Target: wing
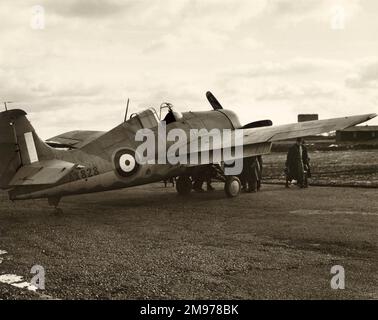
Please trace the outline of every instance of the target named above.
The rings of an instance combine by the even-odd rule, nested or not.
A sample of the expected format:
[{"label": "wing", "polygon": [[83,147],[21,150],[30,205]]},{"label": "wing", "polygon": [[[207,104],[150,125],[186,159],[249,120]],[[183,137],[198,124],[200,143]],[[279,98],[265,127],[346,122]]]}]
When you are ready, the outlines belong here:
[{"label": "wing", "polygon": [[60,135],[50,138],[46,142],[49,146],[57,148],[64,148],[77,149],[81,148],[92,141],[96,139],[106,132],[101,131],[97,131],[75,130],[77,131],[72,131],[64,133]]},{"label": "wing", "polygon": [[367,115],[362,115],[346,117],[321,120],[317,120],[297,123],[270,127],[247,129],[244,130],[244,145],[265,142],[272,142],[306,136],[319,134],[339,130],[362,123],[376,117],[376,114],[365,114]]},{"label": "wing", "polygon": [[[245,129],[237,129],[231,132],[230,136],[224,137],[220,131],[218,135],[200,135],[193,136],[189,144],[185,146],[188,151],[185,156],[189,166],[193,166],[219,162],[222,161],[232,161],[240,157],[240,158],[266,154],[270,152],[272,142],[306,136],[319,134],[336,130],[340,130],[369,120],[375,117],[376,113],[363,115],[312,121],[269,127]],[[177,158],[177,150],[173,149],[172,152],[167,152],[168,161],[174,161],[173,159]],[[239,149],[238,156],[234,155],[237,149]],[[196,159],[197,163],[193,163],[192,159]],[[193,145],[193,140],[198,140],[196,141]]]}]

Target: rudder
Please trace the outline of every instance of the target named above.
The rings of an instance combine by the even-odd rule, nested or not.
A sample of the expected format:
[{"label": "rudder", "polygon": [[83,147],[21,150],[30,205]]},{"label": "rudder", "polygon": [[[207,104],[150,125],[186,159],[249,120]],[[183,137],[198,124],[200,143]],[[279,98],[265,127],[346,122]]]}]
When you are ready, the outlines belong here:
[{"label": "rudder", "polygon": [[0,188],[5,189],[10,188],[9,183],[20,167],[26,165],[36,162],[42,159],[53,159],[53,152],[36,134],[32,126],[26,117],[26,113],[22,110],[16,109],[5,111],[0,113]]}]

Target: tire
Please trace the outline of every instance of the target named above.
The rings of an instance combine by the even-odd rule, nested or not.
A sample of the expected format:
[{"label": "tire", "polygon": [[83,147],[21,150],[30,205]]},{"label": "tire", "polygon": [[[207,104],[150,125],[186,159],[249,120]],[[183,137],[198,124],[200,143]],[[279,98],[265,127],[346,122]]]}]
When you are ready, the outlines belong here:
[{"label": "tire", "polygon": [[187,176],[181,176],[177,179],[176,184],[176,189],[179,195],[184,196],[189,195],[192,189],[192,180]]},{"label": "tire", "polygon": [[240,179],[234,176],[231,176],[226,178],[225,185],[224,189],[227,196],[231,198],[236,197],[240,194],[241,188],[241,184]]},{"label": "tire", "polygon": [[308,188],[308,177],[307,172],[305,172],[304,177],[304,184],[303,182],[304,188]]}]

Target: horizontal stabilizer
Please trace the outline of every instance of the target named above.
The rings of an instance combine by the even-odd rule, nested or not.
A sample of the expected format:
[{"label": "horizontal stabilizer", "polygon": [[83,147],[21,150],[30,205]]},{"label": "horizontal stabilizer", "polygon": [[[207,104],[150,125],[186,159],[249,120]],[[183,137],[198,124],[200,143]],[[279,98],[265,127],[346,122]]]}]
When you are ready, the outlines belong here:
[{"label": "horizontal stabilizer", "polygon": [[76,165],[73,163],[53,159],[55,160],[47,160],[33,163],[29,165],[24,166],[19,169],[9,184],[9,186],[15,186],[38,185],[48,185],[56,183],[64,177],[71,172],[71,171]]}]

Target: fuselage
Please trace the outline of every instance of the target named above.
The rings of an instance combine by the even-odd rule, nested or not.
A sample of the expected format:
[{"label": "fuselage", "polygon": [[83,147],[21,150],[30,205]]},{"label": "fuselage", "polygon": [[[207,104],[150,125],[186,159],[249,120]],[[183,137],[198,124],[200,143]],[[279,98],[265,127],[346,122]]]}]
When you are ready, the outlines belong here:
[{"label": "fuselage", "polygon": [[[142,142],[135,139],[138,129],[148,129],[156,133],[157,144],[162,142],[158,140],[167,138],[158,134],[160,120],[153,109],[147,109],[133,117],[79,149],[67,150],[52,149],[55,159],[61,160],[77,164],[78,166],[56,184],[44,186],[19,186],[9,191],[10,199],[15,200],[38,198],[49,198],[111,190],[130,187],[160,181],[166,178],[184,174],[190,169],[187,165],[177,164],[143,164],[132,174],[124,175],[117,173],[117,154],[123,150],[135,151]],[[205,129],[209,131],[213,129],[236,129],[241,127],[238,117],[231,110],[215,110],[217,111],[194,112],[186,112],[175,118],[170,118],[166,123],[166,130],[167,134],[173,129],[180,129],[186,132],[189,137],[191,129]],[[168,141],[165,145],[167,149],[173,142]]]}]

